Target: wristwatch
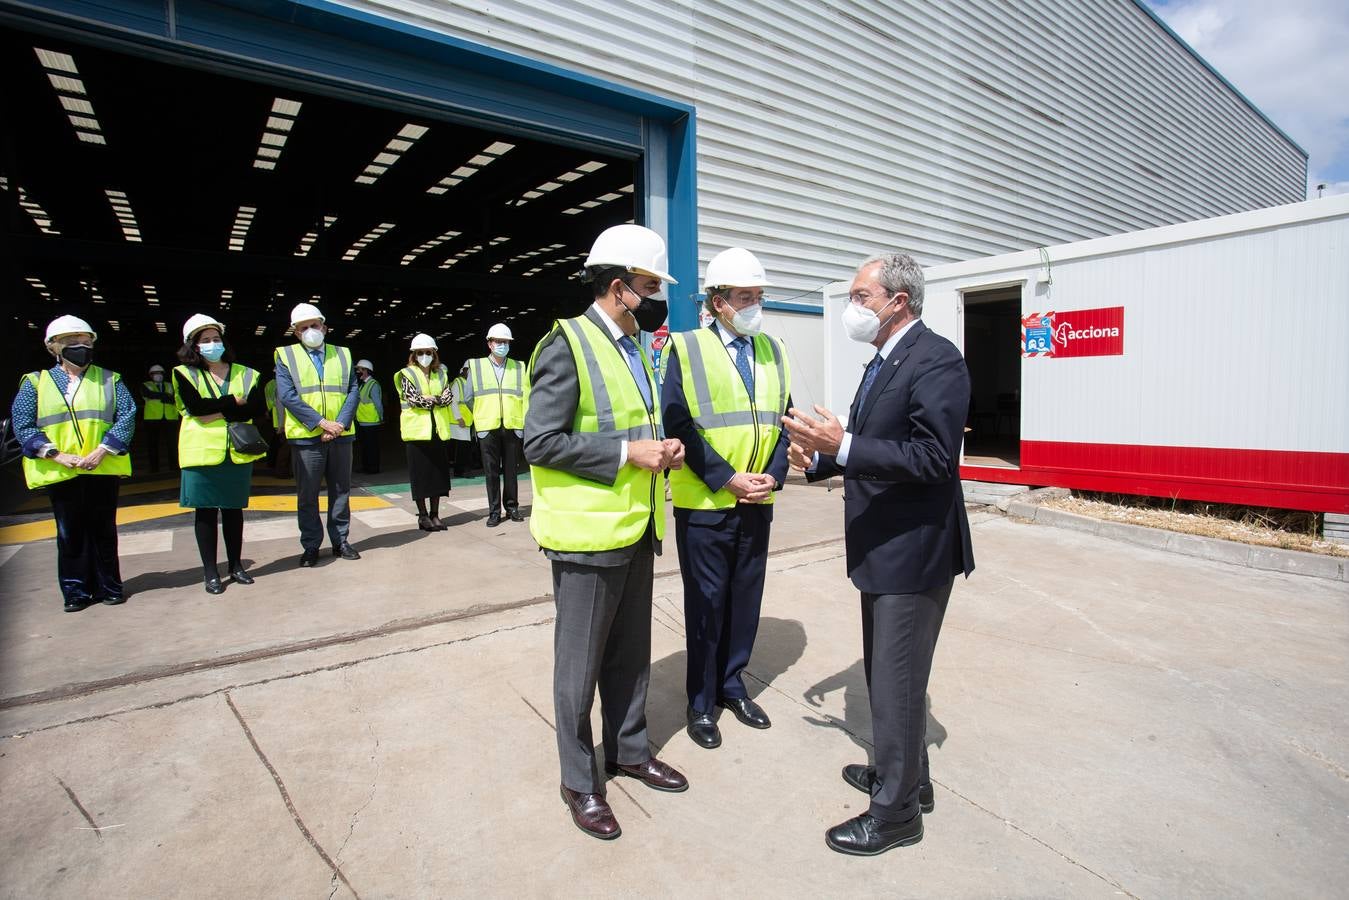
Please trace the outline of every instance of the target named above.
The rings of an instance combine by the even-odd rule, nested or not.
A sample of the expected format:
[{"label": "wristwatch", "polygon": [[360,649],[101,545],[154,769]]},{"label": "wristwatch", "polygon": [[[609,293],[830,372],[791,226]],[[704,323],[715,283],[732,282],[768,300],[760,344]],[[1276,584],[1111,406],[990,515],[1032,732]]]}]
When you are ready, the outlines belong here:
[{"label": "wristwatch", "polygon": [[59,455],[60,451],[58,447],[52,446],[45,451],[42,458],[51,459]]}]

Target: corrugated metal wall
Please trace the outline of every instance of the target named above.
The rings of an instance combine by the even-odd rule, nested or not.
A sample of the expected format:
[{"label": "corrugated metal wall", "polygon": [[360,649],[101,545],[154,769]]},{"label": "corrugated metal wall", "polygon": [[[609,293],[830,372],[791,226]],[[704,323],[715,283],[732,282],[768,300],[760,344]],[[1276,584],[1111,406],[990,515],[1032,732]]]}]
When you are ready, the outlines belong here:
[{"label": "corrugated metal wall", "polygon": [[956,3],[919,0],[712,0],[634,3],[617,0],[439,0],[345,0],[348,5],[696,105],[698,113],[700,262],[733,243],[753,248],[779,285],[769,296],[780,299],[850,275],[858,259],[876,248],[910,248],[925,265],[965,259],[1297,201],[1305,196],[1305,157],[1131,0],[965,0]]}]

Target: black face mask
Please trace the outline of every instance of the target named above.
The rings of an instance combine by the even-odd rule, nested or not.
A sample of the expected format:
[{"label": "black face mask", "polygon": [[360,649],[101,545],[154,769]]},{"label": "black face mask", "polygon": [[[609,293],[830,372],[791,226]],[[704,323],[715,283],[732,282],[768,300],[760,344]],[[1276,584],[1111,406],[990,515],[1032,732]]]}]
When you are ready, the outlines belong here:
[{"label": "black face mask", "polygon": [[665,323],[668,315],[668,307],[666,301],[650,297],[643,297],[635,308],[628,307],[625,301],[624,306],[636,321],[640,330],[653,333]]},{"label": "black face mask", "polygon": [[62,348],[61,356],[66,360],[77,367],[85,367],[89,365],[92,359],[93,353],[93,347],[84,345],[73,345]]}]

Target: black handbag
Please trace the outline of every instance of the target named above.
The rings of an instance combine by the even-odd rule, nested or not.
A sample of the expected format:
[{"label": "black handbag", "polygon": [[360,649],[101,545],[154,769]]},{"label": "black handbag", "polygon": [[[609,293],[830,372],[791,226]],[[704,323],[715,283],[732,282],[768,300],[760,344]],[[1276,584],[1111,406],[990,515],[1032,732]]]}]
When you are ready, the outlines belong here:
[{"label": "black handbag", "polygon": [[269,444],[255,425],[251,422],[232,422],[228,424],[229,438],[234,450],[242,454],[257,455],[268,453]]}]

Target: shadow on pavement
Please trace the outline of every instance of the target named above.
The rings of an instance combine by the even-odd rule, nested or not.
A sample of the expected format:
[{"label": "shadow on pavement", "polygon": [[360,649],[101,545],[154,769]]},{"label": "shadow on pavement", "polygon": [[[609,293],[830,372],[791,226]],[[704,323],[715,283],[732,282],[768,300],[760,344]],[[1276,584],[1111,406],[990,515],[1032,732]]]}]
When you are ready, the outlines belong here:
[{"label": "shadow on pavement", "polygon": [[[817,717],[803,715],[803,720],[814,726],[843,730],[856,745],[866,753],[868,765],[874,763],[871,716],[863,660],[859,658],[851,666],[812,685],[803,695],[806,701],[813,706],[819,707],[827,694],[840,689],[844,690],[844,711],[842,720],[823,712]],[[927,711],[926,722],[926,739],[928,746],[941,747],[948,735],[947,729],[932,715],[932,702],[930,692],[925,698]]]}]

